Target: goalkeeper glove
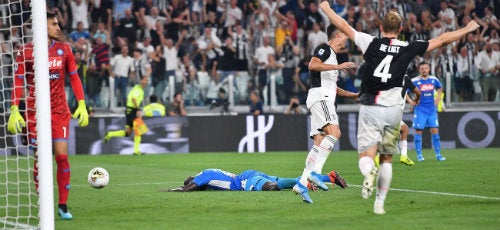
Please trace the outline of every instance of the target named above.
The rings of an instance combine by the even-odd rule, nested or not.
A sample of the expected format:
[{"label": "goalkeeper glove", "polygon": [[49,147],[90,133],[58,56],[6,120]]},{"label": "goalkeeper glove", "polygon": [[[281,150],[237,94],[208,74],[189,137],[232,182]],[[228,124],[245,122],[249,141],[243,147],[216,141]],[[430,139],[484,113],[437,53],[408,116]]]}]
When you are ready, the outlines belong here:
[{"label": "goalkeeper glove", "polygon": [[11,106],[11,113],[8,120],[8,131],[14,134],[22,132],[22,127],[26,127],[26,124],[24,119],[19,112],[18,106],[15,105]]},{"label": "goalkeeper glove", "polygon": [[85,127],[87,126],[89,122],[89,118],[85,102],[84,100],[80,100],[79,102],[78,100],[78,106],[73,116],[74,119],[79,118],[78,123],[80,127]]}]

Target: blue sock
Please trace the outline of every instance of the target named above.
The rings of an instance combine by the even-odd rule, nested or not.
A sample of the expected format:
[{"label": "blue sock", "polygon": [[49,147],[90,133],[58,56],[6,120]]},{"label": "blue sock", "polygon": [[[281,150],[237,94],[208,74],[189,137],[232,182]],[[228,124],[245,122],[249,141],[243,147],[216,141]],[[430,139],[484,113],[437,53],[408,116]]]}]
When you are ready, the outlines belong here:
[{"label": "blue sock", "polygon": [[417,155],[418,157],[422,157],[422,135],[420,134],[415,134],[414,137],[414,141],[415,149],[417,153]]},{"label": "blue sock", "polygon": [[293,188],[294,185],[297,184],[297,180],[294,178],[278,178],[276,182],[277,182],[278,187],[280,190],[284,189],[288,189]]},{"label": "blue sock", "polygon": [[440,156],[440,138],[439,134],[432,134],[432,142],[436,155],[436,156]]},{"label": "blue sock", "polygon": [[321,175],[322,177],[322,181],[325,182],[331,182],[329,176],[327,175]]}]

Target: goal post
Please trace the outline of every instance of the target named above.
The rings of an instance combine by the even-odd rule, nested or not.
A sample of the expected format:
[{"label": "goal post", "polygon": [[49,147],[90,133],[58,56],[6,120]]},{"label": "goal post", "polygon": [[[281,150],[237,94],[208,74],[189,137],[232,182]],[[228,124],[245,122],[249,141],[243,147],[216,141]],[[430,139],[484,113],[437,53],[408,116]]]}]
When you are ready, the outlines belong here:
[{"label": "goal post", "polygon": [[48,59],[47,12],[45,0],[32,0],[32,12],[34,55],[34,62],[36,102],[37,135],[39,174],[39,197],[40,229],[54,229],[54,195],[52,157],[51,109]]},{"label": "goal post", "polygon": [[[10,0],[8,1],[0,1],[0,36],[0,118],[0,229],[55,229],[54,218],[54,192],[51,124],[49,72],[48,67],[48,43],[46,10],[46,0],[38,0],[27,1],[21,0]],[[16,67],[16,61],[17,50],[33,40],[34,67],[36,94],[36,115],[37,122],[38,168],[39,187],[38,194],[35,188],[33,175],[34,157],[33,151],[25,143],[26,134],[10,134],[7,127],[12,101],[11,94],[14,89],[14,74]],[[20,113],[27,111],[20,106]]]}]

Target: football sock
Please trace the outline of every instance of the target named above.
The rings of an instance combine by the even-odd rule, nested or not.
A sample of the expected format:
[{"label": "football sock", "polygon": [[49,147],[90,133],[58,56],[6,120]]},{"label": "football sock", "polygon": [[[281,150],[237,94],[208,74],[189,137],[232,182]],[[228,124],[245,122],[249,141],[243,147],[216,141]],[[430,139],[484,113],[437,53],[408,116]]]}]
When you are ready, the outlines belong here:
[{"label": "football sock", "polygon": [[59,208],[65,213],[68,212],[67,209],[67,205],[65,204],[59,204],[58,207]]},{"label": "football sock", "polygon": [[134,153],[136,153],[140,152],[139,148],[141,141],[142,137],[139,135],[134,135]]},{"label": "football sock", "polygon": [[399,145],[402,157],[403,156],[407,156],[407,140],[401,140],[399,143]]},{"label": "football sock", "polygon": [[126,131],[124,130],[119,130],[115,131],[110,131],[108,132],[108,136],[112,138],[113,137],[125,137],[126,135]]},{"label": "football sock", "polygon": [[364,176],[368,175],[368,174],[375,166],[374,158],[373,160],[371,157],[365,156],[361,158],[360,158],[358,162],[359,169],[362,175]]},{"label": "football sock", "polygon": [[422,135],[420,134],[415,134],[414,137],[415,151],[416,149],[417,156],[422,157]]},{"label": "football sock", "polygon": [[317,157],[316,162],[313,169],[316,173],[320,174],[322,173],[322,169],[335,144],[337,140],[334,136],[328,135],[323,138],[318,148],[318,153]]},{"label": "football sock", "polygon": [[377,176],[377,186],[376,199],[379,200],[385,200],[386,197],[389,190],[392,179],[392,163],[386,163],[384,162],[380,164],[380,167],[379,172]]},{"label": "football sock", "polygon": [[278,178],[277,183],[279,189],[289,189],[293,188],[293,187],[296,183],[296,179],[294,178]]},{"label": "football sock", "polygon": [[305,167],[302,175],[299,182],[300,183],[304,186],[307,187],[308,180],[307,179],[310,174],[313,170],[315,166],[318,155],[319,150],[319,147],[314,145],[309,152],[305,162]]},{"label": "football sock", "polygon": [[66,154],[60,154],[55,156],[55,158],[57,166],[57,178],[59,197],[59,204],[66,204],[69,193],[70,185],[70,174],[71,174],[69,161],[68,160],[68,155]]},{"label": "football sock", "polygon": [[34,157],[34,161],[33,176],[36,192],[38,193],[39,184],[38,171],[38,155],[36,151],[35,150]]},{"label": "football sock", "polygon": [[430,135],[432,136],[432,142],[436,155],[439,156],[440,154],[440,138],[439,134],[434,134]]}]

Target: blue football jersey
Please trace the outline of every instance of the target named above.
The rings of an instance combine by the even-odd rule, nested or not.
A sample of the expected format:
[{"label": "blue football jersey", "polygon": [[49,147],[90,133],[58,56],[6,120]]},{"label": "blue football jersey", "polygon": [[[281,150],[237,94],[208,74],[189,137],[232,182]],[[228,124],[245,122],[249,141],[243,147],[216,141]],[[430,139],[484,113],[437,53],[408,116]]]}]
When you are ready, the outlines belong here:
[{"label": "blue football jersey", "polygon": [[236,188],[233,183],[236,177],[236,174],[219,169],[207,169],[194,176],[193,182],[200,187],[207,186],[207,188],[215,190],[240,190],[237,185]]},{"label": "blue football jersey", "polygon": [[421,93],[420,102],[419,104],[415,106],[415,110],[418,110],[427,114],[433,113],[436,112],[436,107],[434,103],[434,90],[442,88],[442,84],[440,83],[439,79],[434,76],[430,76],[426,79],[421,78],[423,77],[418,76],[414,78],[413,77],[412,81],[414,84],[419,89]]}]

